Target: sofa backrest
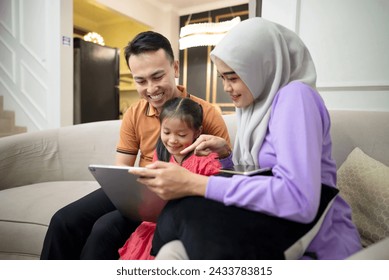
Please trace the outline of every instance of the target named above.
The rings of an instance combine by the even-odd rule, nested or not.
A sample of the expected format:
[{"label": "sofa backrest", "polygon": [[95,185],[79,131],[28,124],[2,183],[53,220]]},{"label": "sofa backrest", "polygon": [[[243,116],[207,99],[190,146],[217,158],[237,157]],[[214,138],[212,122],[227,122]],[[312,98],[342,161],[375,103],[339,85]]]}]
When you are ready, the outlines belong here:
[{"label": "sofa backrest", "polygon": [[237,126],[236,125],[236,119],[235,114],[227,114],[222,116],[226,124],[229,134],[232,147],[233,147],[236,135]]},{"label": "sofa backrest", "polygon": [[[89,123],[36,132],[26,133],[8,137],[0,138],[0,190],[13,187],[47,181],[80,180],[94,180],[87,167],[90,164],[114,164],[115,160],[116,147],[118,140],[121,120]],[[331,131],[333,143],[333,155],[339,168],[351,151],[356,147],[361,148],[365,153],[389,166],[389,112],[351,111],[330,111],[332,126]],[[233,145],[236,133],[236,122],[234,114],[222,115],[227,125],[230,136]]]},{"label": "sofa backrest", "polygon": [[368,155],[373,158],[389,166],[389,112],[357,111],[335,110],[330,110],[331,124],[331,133],[333,145],[333,155],[339,168],[353,149],[357,146]]},{"label": "sofa backrest", "polygon": [[[366,154],[379,161],[389,166],[389,112],[363,111],[330,110],[331,126],[331,132],[333,147],[333,156],[339,168],[353,149],[357,147],[361,148]],[[235,114],[223,115],[229,130],[232,143],[236,134],[236,125]]]}]

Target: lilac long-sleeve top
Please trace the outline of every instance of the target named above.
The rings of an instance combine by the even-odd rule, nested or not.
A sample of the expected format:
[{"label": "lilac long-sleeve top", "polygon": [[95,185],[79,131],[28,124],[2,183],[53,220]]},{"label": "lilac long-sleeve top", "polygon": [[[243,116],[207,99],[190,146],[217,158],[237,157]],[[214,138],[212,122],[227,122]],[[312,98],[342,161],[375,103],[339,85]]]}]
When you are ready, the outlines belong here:
[{"label": "lilac long-sleeve top", "polygon": [[[336,187],[336,165],[331,155],[332,145],[330,134],[330,117],[322,99],[318,93],[310,87],[300,82],[292,82],[279,90],[272,104],[268,130],[258,156],[258,161],[261,167],[272,167],[273,176],[255,176],[251,177],[235,175],[231,178],[213,176],[209,178],[205,197],[211,199],[222,202],[226,205],[232,205],[307,224],[313,220],[319,207],[321,184]],[[338,195],[326,216],[319,232],[308,247],[307,251],[316,253],[318,259],[343,259],[361,249],[359,235],[356,228],[351,220],[351,209],[341,197]]]}]

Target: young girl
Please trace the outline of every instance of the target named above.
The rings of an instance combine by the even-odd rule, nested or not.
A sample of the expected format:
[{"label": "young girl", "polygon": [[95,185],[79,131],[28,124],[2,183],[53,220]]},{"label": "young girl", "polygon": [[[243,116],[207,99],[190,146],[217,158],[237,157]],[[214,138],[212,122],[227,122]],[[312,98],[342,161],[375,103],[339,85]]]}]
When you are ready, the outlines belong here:
[{"label": "young girl", "polygon": [[[194,101],[188,98],[173,98],[165,103],[160,114],[161,132],[159,137],[154,155],[153,162],[158,160],[178,164],[192,172],[207,176],[217,174],[221,166],[216,153],[212,153],[205,157],[198,157],[191,152],[186,154],[180,154],[181,151],[192,144],[202,132],[202,126],[203,114],[202,107]],[[122,248],[119,249],[120,259],[137,260],[154,259],[150,254],[151,244],[156,224],[152,222],[143,222],[130,237]]]}]

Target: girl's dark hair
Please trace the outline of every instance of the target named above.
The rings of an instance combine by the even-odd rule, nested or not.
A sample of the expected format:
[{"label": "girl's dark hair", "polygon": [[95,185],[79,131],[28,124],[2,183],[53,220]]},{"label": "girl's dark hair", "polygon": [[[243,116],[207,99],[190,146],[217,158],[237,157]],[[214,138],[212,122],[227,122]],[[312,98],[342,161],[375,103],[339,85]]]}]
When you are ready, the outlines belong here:
[{"label": "girl's dark hair", "polygon": [[[178,118],[186,123],[188,127],[195,131],[199,130],[201,128],[203,120],[203,111],[201,105],[194,101],[189,98],[176,97],[171,99],[166,102],[162,108],[160,115],[160,121],[161,125],[165,118]],[[156,149],[158,160],[169,162],[171,156],[170,154],[162,142],[161,138],[160,136],[157,142]]]}]

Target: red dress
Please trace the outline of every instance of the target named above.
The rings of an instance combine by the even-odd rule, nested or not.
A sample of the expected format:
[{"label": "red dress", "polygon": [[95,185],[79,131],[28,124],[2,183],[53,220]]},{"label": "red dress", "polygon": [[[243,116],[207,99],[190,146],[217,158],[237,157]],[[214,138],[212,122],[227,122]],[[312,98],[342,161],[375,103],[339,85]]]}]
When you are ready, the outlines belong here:
[{"label": "red dress", "polygon": [[[150,255],[150,251],[152,246],[152,241],[154,233],[156,227],[156,223],[150,222],[142,222],[138,227],[131,235],[122,248],[119,249],[120,260],[151,260],[156,257]],[[213,153],[205,157],[200,157],[193,155],[190,156],[183,161],[182,166],[192,172],[203,175],[208,176],[218,173],[221,167],[221,164],[217,158],[216,160],[217,154]],[[177,163],[172,155],[170,162]],[[156,152],[154,154],[153,161],[157,160]]]}]

